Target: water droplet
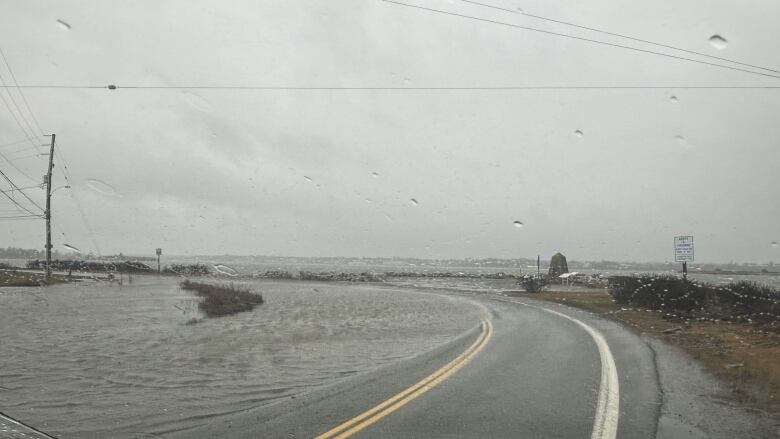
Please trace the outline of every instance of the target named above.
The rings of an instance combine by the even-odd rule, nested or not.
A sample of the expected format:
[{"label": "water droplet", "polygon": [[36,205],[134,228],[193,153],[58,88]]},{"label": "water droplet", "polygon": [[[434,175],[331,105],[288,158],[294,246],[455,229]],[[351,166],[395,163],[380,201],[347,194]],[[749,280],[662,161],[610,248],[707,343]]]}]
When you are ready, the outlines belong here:
[{"label": "water droplet", "polygon": [[411,198],[410,201],[410,203],[414,206],[418,206],[419,203],[415,198]]},{"label": "water droplet", "polygon": [[77,248],[76,247],[65,243],[63,246],[64,248],[75,253],[81,253],[81,251]]},{"label": "water droplet", "polygon": [[715,48],[719,50],[722,50],[726,48],[728,44],[728,41],[724,38],[719,35],[714,35],[709,38],[709,40],[710,44]]},{"label": "water droplet", "polygon": [[778,245],[779,245],[777,241],[772,241],[771,244],[772,247],[778,247]]},{"label": "water droplet", "polygon": [[220,274],[226,275],[229,276],[237,276],[238,272],[236,270],[231,267],[225,265],[219,264],[218,265],[214,265],[213,268]]},{"label": "water droplet", "polygon": [[379,177],[379,174],[376,172],[372,172],[371,176],[375,178]]},{"label": "water droplet", "polygon": [[94,179],[86,179],[86,184],[89,188],[98,193],[105,195],[113,196],[117,195],[116,190],[110,185],[100,180]]},{"label": "water droplet", "polygon": [[57,19],[56,22],[58,26],[62,29],[67,31],[71,30],[71,25],[68,23],[60,19]]},{"label": "water droplet", "polygon": [[671,101],[674,102],[678,102],[679,100],[677,96],[673,95],[670,98]]},{"label": "water droplet", "polygon": [[580,130],[577,130],[573,133],[579,138],[580,138],[584,137],[584,133]]},{"label": "water droplet", "polygon": [[312,182],[313,181],[312,178],[311,178],[308,176],[304,176],[304,179],[309,182]]},{"label": "water droplet", "polygon": [[517,220],[513,222],[514,227],[518,228],[522,228],[524,225],[524,223],[520,221]]}]

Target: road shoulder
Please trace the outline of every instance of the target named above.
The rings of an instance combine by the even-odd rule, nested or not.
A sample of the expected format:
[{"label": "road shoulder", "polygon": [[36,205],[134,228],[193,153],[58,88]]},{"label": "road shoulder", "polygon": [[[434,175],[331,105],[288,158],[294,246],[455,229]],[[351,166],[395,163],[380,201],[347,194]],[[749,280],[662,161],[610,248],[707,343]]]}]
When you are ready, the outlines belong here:
[{"label": "road shoulder", "polygon": [[561,304],[585,310],[604,318],[620,323],[641,337],[654,354],[659,383],[662,393],[662,404],[659,414],[657,438],[730,438],[734,437],[767,438],[780,436],[780,418],[777,387],[773,373],[776,363],[762,369],[763,363],[750,355],[750,349],[757,345],[763,354],[780,355],[780,346],[777,335],[762,333],[742,325],[718,325],[711,322],[695,322],[688,326],[664,319],[657,313],[623,307],[612,303],[605,291],[590,290],[579,292],[561,292],[551,291],[540,294],[519,293],[510,295]]}]

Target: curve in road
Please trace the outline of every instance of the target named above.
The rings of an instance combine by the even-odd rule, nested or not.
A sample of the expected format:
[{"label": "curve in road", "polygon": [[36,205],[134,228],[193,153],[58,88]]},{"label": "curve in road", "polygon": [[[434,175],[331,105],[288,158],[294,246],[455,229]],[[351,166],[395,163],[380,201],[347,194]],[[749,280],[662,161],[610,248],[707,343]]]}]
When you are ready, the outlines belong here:
[{"label": "curve in road", "polygon": [[[657,427],[660,399],[653,354],[639,337],[617,324],[571,308],[551,306],[538,301],[483,294],[464,295],[449,291],[445,296],[457,295],[488,311],[486,322],[447,344],[419,356],[272,404],[238,414],[209,419],[200,424],[160,433],[186,438],[227,437],[284,437],[332,439],[337,437],[386,438],[413,437],[442,438],[505,437],[590,437],[595,439],[654,437]],[[344,418],[359,413],[345,422]]]},{"label": "curve in road", "polygon": [[488,321],[483,321],[481,325],[482,330],[477,340],[465,351],[453,360],[419,382],[374,407],[320,435],[315,439],[345,439],[391,413],[439,384],[455,373],[479,353],[490,340],[492,333],[492,324]]}]

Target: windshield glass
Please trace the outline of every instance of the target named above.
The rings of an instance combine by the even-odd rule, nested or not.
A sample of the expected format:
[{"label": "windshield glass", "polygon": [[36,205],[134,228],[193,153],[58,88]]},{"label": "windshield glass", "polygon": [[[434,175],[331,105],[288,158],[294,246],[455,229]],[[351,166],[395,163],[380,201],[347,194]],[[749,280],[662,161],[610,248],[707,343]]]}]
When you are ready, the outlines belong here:
[{"label": "windshield glass", "polygon": [[766,438],[776,433],[780,380],[780,267],[780,186],[778,182],[780,89],[779,4],[746,5],[727,2],[673,2],[461,0],[149,1],[87,1],[0,1],[0,417],[0,437],[392,437],[643,436],[738,437],[745,431]]}]

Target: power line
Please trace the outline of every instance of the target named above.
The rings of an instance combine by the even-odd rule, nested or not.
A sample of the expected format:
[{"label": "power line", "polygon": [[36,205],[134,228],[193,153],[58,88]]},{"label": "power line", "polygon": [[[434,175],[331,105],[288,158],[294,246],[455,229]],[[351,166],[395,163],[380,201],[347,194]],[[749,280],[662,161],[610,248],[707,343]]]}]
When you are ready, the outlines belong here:
[{"label": "power line", "polygon": [[37,119],[32,111],[26,98],[22,91],[18,86],[18,82],[8,61],[1,47],[0,50],[0,55],[4,62],[21,98],[36,127],[37,127],[40,135],[45,135],[39,124]]},{"label": "power line", "polygon": [[[4,96],[0,92],[0,100],[2,100],[4,104],[11,114],[12,117],[21,130],[25,136],[28,142],[35,145],[35,144],[25,128],[24,128]],[[6,91],[10,94],[7,89],[11,88],[3,83],[2,88],[6,89]],[[35,137],[34,134],[33,132],[33,137]]]},{"label": "power line", "polygon": [[39,215],[39,214],[29,209],[23,205],[21,204],[14,198],[5,191],[1,193],[7,198],[20,210],[28,213],[31,215]]},{"label": "power line", "polygon": [[522,10],[516,9],[511,9],[497,6],[485,3],[467,0],[461,0],[462,2],[472,4],[489,8],[508,12],[517,14],[518,13],[524,13],[520,11]]},{"label": "power line", "polygon": [[2,191],[2,194],[21,210],[26,212],[30,214],[31,215],[39,215],[21,204],[15,199],[5,191]]},{"label": "power line", "polygon": [[[41,136],[44,136],[45,134],[37,120],[21,88],[5,55],[0,47],[0,54],[10,74],[14,84],[26,107]],[[69,169],[62,153],[58,148],[55,152],[57,158],[59,159],[63,166],[63,175],[67,184],[72,186]],[[71,196],[76,204],[77,204],[84,220],[85,224],[91,235],[93,234],[91,229],[86,221],[86,218],[75,195],[71,191]],[[36,146],[36,150],[40,151]],[[6,84],[2,81],[4,86]]]},{"label": "power line", "polygon": [[669,90],[673,89],[682,90],[763,90],[780,89],[780,86],[738,86],[726,85],[704,86],[678,85],[627,85],[623,86],[603,85],[540,85],[518,86],[511,85],[503,86],[285,86],[243,85],[193,85],[120,85],[98,86],[68,85],[20,85],[21,88],[94,89],[101,89],[116,90],[120,89],[131,90],[178,90],[182,89],[223,90],[288,91],[512,91],[535,90]]},{"label": "power line", "polygon": [[29,179],[34,181],[36,179],[34,179],[20,168],[10,159],[4,154],[0,152],[0,159],[2,159],[9,163],[15,170],[25,177]]},{"label": "power line", "polygon": [[0,171],[0,175],[10,184],[12,188],[16,190],[21,194],[31,203],[36,207],[42,211],[44,211],[44,209],[33,200],[22,190],[1,170]]},{"label": "power line", "polygon": [[13,154],[21,152],[31,151],[31,150],[35,149],[34,147],[25,145],[26,146],[22,146],[21,148],[10,151],[5,151],[6,154]]},{"label": "power line", "polygon": [[26,138],[19,140],[3,144],[0,144],[0,148],[3,148],[16,145],[21,143],[28,142],[28,139]]},{"label": "power line", "polygon": [[[45,136],[45,132],[43,131],[28,102],[24,94],[2,49],[0,49],[0,54],[10,74],[15,87],[41,136]],[[88,221],[85,213],[74,192],[70,190],[70,194],[82,218],[82,221],[89,234],[96,251],[100,254],[100,249],[95,238],[95,234]],[[68,186],[72,186],[69,168],[63,154],[57,149],[54,153],[63,166],[63,175]],[[3,86],[7,89],[5,81],[2,81]],[[49,188],[51,185],[51,181],[49,181]],[[8,96],[11,96],[10,91]],[[36,145],[36,150],[39,151]]]},{"label": "power line", "polygon": [[20,215],[16,216],[0,216],[0,220],[14,220],[33,219],[42,219],[43,217],[39,215]]},{"label": "power line", "polygon": [[[100,254],[100,250],[94,235],[94,233],[88,221],[85,213],[76,196],[71,191],[71,196],[73,199],[81,216],[84,225],[88,232],[98,254]],[[20,86],[13,75],[11,68],[4,54],[1,55],[10,73],[15,84],[14,88],[19,92],[23,99],[27,108],[41,135],[44,133],[37,121],[22,92]],[[57,157],[63,164],[63,175],[68,185],[72,186],[69,169],[62,154],[58,150],[55,152]],[[6,161],[25,177],[32,179],[30,176],[23,171],[12,161],[0,152],[0,157]],[[26,132],[5,100],[1,93],[0,95],[15,120],[26,136],[28,132]],[[31,213],[28,209],[24,208],[6,193],[4,191],[3,194],[10,198],[13,203],[21,207]],[[6,89],[11,97],[11,93],[7,90],[11,87],[6,84],[5,81],[2,81],[2,88]],[[10,184],[16,188],[15,184],[3,174],[3,175]],[[35,206],[42,210],[44,210],[34,202],[30,200]],[[29,199],[23,191],[20,191],[25,197]],[[11,144],[16,144],[22,142],[13,142]],[[27,141],[31,141],[28,137]],[[33,144],[35,146],[37,151],[37,146]],[[5,146],[11,146],[9,145],[2,145]],[[25,157],[20,157],[20,159]]]},{"label": "power line", "polygon": [[[48,172],[46,180],[47,198],[46,196],[47,208],[43,211],[47,226],[47,237],[46,250],[47,262],[46,273],[47,281],[50,274],[50,265],[51,239],[50,226],[51,210],[50,205],[52,178],[52,163],[53,157],[50,156]],[[39,133],[43,137],[45,135],[24,94],[2,49],[0,49],[0,55],[8,70],[16,89],[19,94]],[[75,195],[71,191],[71,195],[82,217],[84,224],[88,231],[96,249],[100,253],[93,231],[88,222],[85,214]],[[56,155],[63,165],[63,175],[68,185],[72,186],[70,178],[69,168],[58,148]],[[34,133],[29,123],[24,117],[20,109],[19,111],[20,115],[25,121],[30,129],[30,131]],[[54,134],[52,134],[51,152],[54,152]],[[43,210],[35,203],[23,192],[24,196],[40,209]],[[15,105],[16,103],[7,87],[5,88]],[[13,187],[15,184],[3,174],[3,175]],[[3,86],[6,86],[5,81],[0,77]],[[38,146],[34,144],[36,151],[40,153]],[[16,168],[10,160],[6,160],[11,164]],[[13,198],[14,204],[18,205]],[[22,218],[13,218],[16,220]],[[5,192],[4,195],[8,196]]]},{"label": "power line", "polygon": [[25,214],[18,209],[8,208],[10,209],[4,209],[0,210],[0,216],[30,216],[32,215]]},{"label": "power line", "polygon": [[[48,154],[44,154],[34,153],[36,154],[32,154],[23,156],[14,157],[13,160],[22,160],[30,158],[41,157],[42,155],[46,155]],[[0,158],[0,160],[10,162],[10,159],[6,158],[2,157],[4,158]]]},{"label": "power line", "polygon": [[[43,188],[39,185],[34,185],[36,186],[30,186],[22,187],[18,188],[18,190],[34,189],[35,188],[41,189]],[[12,193],[16,191],[17,189],[12,189],[10,190],[0,190],[0,192],[10,192]]]},{"label": "power line", "polygon": [[666,53],[598,40],[557,32],[495,20],[484,18],[416,5],[401,2],[394,0],[379,0],[387,3],[426,11],[451,16],[457,17],[519,29],[567,38],[582,41],[649,54],[680,60],[726,69],[748,73],[761,76],[776,78],[780,78],[780,75],[758,72],[752,70],[685,57]]},{"label": "power line", "polygon": [[757,69],[780,73],[780,70],[760,66],[729,59],[691,50],[668,44],[660,43],[619,33],[613,32],[556,19],[528,13],[522,10],[515,10],[469,0],[461,0],[462,2],[513,13],[536,19],[552,22],[603,34],[613,36],[653,45],[713,59],[724,61]]},{"label": "power line", "polygon": [[2,88],[8,88],[37,89],[56,89],[60,88],[69,89],[104,89],[108,86],[82,85],[68,85],[46,84],[42,85],[32,85],[0,86]]},{"label": "power line", "polygon": [[25,118],[23,113],[19,105],[10,90],[11,88],[15,88],[17,86],[8,86],[5,81],[5,80],[0,72],[0,82],[4,87],[14,107],[18,113],[20,118],[24,121],[27,128],[32,135],[32,137],[36,137],[35,131],[29,121]]},{"label": "power line", "polygon": [[[37,148],[37,144],[31,140],[33,138],[37,137],[35,131],[32,126],[29,122],[25,117],[21,109],[13,96],[2,75],[0,73],[0,83],[5,86],[5,91],[7,92],[11,102],[18,112],[19,116],[25,124],[30,133],[30,143]],[[22,129],[26,136],[28,132],[19,124]],[[6,105],[10,112],[12,111],[8,105]]]}]

